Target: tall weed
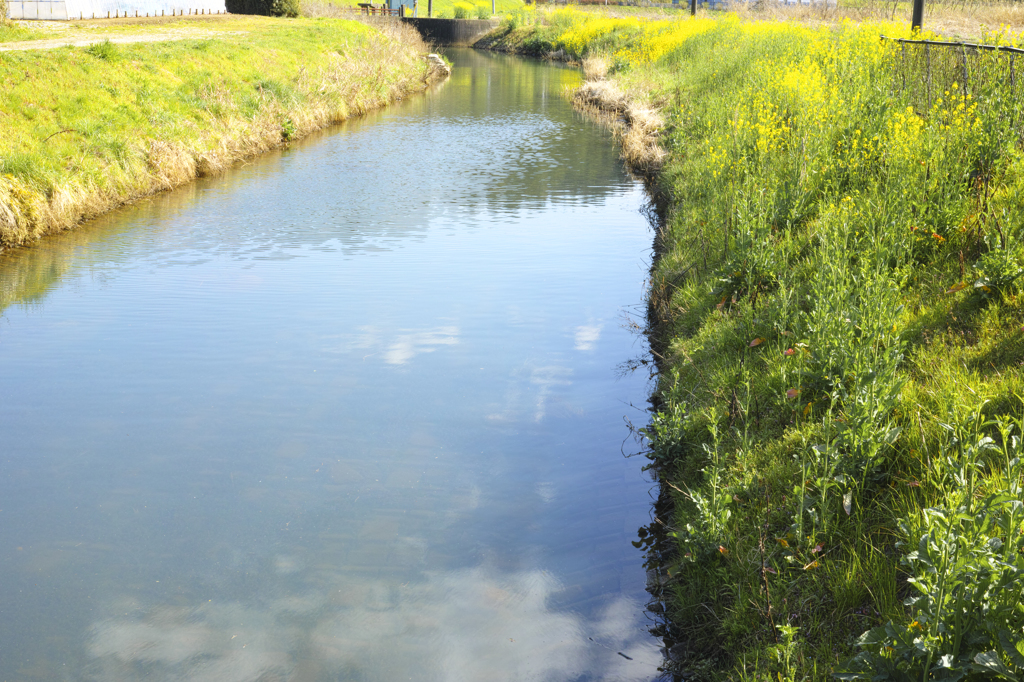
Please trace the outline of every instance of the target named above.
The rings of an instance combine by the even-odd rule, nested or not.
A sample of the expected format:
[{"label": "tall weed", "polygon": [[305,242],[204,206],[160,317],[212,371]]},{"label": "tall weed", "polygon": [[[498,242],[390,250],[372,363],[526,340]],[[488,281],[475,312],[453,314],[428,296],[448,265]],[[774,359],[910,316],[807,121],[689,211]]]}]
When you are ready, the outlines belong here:
[{"label": "tall weed", "polygon": [[[982,423],[979,418],[969,425],[944,425],[945,437],[939,459],[939,484],[947,491],[946,502],[903,520],[900,528],[910,542],[910,550],[903,559],[914,592],[906,601],[912,622],[890,622],[866,632],[856,643],[861,650],[836,677],[846,680],[956,680],[977,676],[1015,680],[1024,670],[1024,611],[1021,606],[1024,595],[1024,537],[1020,531],[1024,517],[1024,493],[1021,482],[1024,470],[1018,420]],[[981,479],[990,467],[1004,479],[1002,490],[979,496]],[[995,427],[999,441],[985,434],[986,427]]]}]

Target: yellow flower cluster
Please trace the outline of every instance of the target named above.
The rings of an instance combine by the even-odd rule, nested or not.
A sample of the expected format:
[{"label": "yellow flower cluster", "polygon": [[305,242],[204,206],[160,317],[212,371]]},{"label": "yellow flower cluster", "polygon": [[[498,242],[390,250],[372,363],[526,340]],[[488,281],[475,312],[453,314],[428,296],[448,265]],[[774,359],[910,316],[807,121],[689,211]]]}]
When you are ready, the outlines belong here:
[{"label": "yellow flower cluster", "polygon": [[573,55],[583,56],[591,46],[605,38],[615,35],[629,36],[628,44],[615,52],[613,56],[629,64],[644,64],[654,62],[681,46],[685,41],[716,26],[716,21],[705,18],[682,20],[655,20],[632,17],[610,17],[581,11],[568,7],[551,12],[550,22],[561,29],[555,41]]},{"label": "yellow flower cluster", "polygon": [[645,64],[655,62],[677,49],[691,38],[711,30],[715,25],[714,20],[703,18],[684,21],[664,21],[650,22],[642,26],[638,36],[630,45],[619,50],[615,56],[631,64]]}]

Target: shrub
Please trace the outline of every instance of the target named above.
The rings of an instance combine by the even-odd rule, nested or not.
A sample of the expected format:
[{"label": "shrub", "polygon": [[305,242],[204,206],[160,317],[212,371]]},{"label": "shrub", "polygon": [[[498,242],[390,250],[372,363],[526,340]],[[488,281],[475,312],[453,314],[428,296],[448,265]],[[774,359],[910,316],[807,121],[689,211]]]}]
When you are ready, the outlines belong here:
[{"label": "shrub", "polygon": [[476,17],[479,19],[489,19],[491,16],[490,5],[481,3],[476,5]]},{"label": "shrub", "polygon": [[226,0],[226,8],[229,13],[270,16],[291,17],[298,17],[300,13],[299,0]]},{"label": "shrub", "polygon": [[475,11],[474,6],[463,3],[456,3],[454,6],[454,19],[468,19]]},{"label": "shrub", "polygon": [[502,21],[502,27],[507,30],[514,30],[533,25],[536,20],[536,12],[526,7],[523,7],[506,13]]}]

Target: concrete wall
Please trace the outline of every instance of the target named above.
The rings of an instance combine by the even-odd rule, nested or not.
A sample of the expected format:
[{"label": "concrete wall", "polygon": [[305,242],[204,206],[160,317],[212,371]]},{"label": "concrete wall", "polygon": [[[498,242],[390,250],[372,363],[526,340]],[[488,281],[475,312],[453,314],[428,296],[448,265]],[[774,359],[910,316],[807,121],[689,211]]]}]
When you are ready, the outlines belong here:
[{"label": "concrete wall", "polygon": [[[497,20],[471,20],[467,19],[413,18],[406,17],[401,20],[410,24],[418,30],[425,40],[438,45],[470,45],[500,24]],[[419,8],[421,12],[425,11],[426,4],[425,0],[419,0]]]},{"label": "concrete wall", "polygon": [[10,18],[15,19],[42,20],[57,20],[101,18],[117,15],[122,16],[126,13],[133,17],[137,11],[140,16],[159,16],[162,12],[168,15],[172,13],[203,11],[210,13],[225,12],[225,0],[8,0]]}]

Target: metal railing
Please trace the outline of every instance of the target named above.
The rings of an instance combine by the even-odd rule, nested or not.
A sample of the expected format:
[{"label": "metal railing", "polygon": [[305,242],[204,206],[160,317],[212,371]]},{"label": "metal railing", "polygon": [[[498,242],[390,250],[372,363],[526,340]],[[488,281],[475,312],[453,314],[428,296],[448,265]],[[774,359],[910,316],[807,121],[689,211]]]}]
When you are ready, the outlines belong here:
[{"label": "metal railing", "polygon": [[895,74],[894,90],[901,92],[919,115],[926,118],[930,116],[940,99],[947,104],[952,104],[957,97],[967,106],[975,107],[981,115],[988,111],[998,112],[998,124],[990,120],[989,124],[999,128],[1008,125],[1019,141],[1024,140],[1024,119],[1021,115],[1024,93],[1017,62],[1018,56],[1024,54],[1024,50],[1011,46],[919,39],[893,39],[883,36],[881,40],[890,41],[900,47],[890,55],[896,62],[893,70]]}]

